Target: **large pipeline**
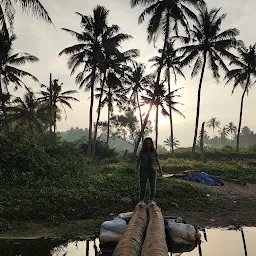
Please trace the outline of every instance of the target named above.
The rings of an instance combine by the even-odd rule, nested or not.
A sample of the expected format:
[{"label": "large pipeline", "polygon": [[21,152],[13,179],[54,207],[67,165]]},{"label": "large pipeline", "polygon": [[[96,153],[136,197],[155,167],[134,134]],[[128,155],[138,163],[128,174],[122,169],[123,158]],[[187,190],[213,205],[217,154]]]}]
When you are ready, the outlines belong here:
[{"label": "large pipeline", "polygon": [[144,256],[168,256],[168,249],[166,241],[165,229],[164,220],[162,213],[160,209],[157,205],[152,204],[148,207],[149,217],[149,222],[146,233],[146,236],[144,241],[141,255]]},{"label": "large pipeline", "polygon": [[143,206],[137,205],[135,209],[134,213],[125,232],[120,240],[117,245],[114,251],[113,256],[140,256],[145,235],[148,223],[148,217],[147,206],[145,205]]}]

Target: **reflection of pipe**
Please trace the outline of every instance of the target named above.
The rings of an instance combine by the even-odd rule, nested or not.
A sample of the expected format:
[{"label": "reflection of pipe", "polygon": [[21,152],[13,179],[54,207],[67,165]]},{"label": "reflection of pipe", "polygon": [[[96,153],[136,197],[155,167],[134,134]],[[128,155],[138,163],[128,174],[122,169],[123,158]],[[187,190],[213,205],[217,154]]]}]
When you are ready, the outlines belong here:
[{"label": "reflection of pipe", "polygon": [[247,250],[245,238],[243,228],[241,228],[241,231],[243,243],[245,254],[245,256],[249,255],[247,254]]},{"label": "reflection of pipe", "polygon": [[202,250],[200,242],[198,245],[199,256],[202,256]]},{"label": "reflection of pipe", "polygon": [[95,256],[98,256],[98,252],[96,244],[96,241],[94,237],[94,246]]},{"label": "reflection of pipe", "polygon": [[205,241],[208,242],[207,238],[206,229],[204,227],[203,232]]},{"label": "reflection of pipe", "polygon": [[87,240],[86,241],[86,256],[89,256],[89,242],[91,241]]}]

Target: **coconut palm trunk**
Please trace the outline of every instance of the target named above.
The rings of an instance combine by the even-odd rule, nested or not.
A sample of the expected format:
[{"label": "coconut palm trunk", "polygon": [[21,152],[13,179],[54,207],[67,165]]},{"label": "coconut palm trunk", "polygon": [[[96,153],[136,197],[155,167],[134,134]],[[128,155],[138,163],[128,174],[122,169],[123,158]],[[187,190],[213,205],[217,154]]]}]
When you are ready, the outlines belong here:
[{"label": "coconut palm trunk", "polygon": [[49,104],[50,104],[49,107],[50,117],[49,121],[50,133],[52,133],[52,129],[53,115],[53,92],[52,79],[52,75],[50,72],[50,79],[49,84],[50,92],[48,93],[50,93],[49,97],[50,95]]},{"label": "coconut palm trunk", "polygon": [[3,92],[2,87],[2,82],[1,77],[2,79],[1,75],[2,76],[0,73],[0,93],[2,108],[3,113],[4,117],[4,125],[6,132],[9,132],[9,127],[7,117],[7,113],[5,103]]},{"label": "coconut palm trunk", "polygon": [[195,152],[197,138],[198,130],[199,119],[200,109],[201,91],[203,79],[206,65],[207,58],[207,54],[206,50],[203,54],[203,64],[200,78],[198,90],[197,105],[196,119],[194,135],[193,145],[192,150],[192,154],[196,153]]},{"label": "coconut palm trunk", "polygon": [[[157,76],[156,85],[157,88],[154,90],[156,90],[156,94],[158,95],[159,85],[160,84],[161,72],[163,67],[164,53],[165,53],[169,37],[170,27],[170,14],[169,9],[166,16],[166,31],[165,36],[163,49],[161,57],[159,64],[159,68]],[[153,102],[151,102],[146,116],[141,130],[139,134],[138,140],[136,141],[134,149],[133,157],[135,157],[142,137],[143,137],[144,131],[146,127],[148,120],[149,116],[153,106]]]},{"label": "coconut palm trunk", "polygon": [[57,109],[56,102],[53,106],[53,122],[54,120],[53,132],[56,133],[57,129]]},{"label": "coconut palm trunk", "polygon": [[[142,130],[143,122],[141,108],[139,101],[139,97],[138,92],[136,96],[138,108],[139,109],[140,123],[141,128]],[[143,137],[142,135],[142,139],[143,141]]]},{"label": "coconut palm trunk", "polygon": [[153,102],[151,102],[145,118],[143,124],[142,128],[139,134],[139,136],[135,144],[134,148],[133,157],[135,158],[139,145],[141,139],[144,133],[144,131],[146,127],[151,111],[153,106]]},{"label": "coconut palm trunk", "polygon": [[240,136],[241,126],[242,122],[243,110],[244,98],[248,88],[250,81],[250,75],[249,75],[247,80],[246,85],[243,92],[241,100],[240,110],[239,121],[237,136],[236,149],[237,152],[239,152]]},{"label": "coconut palm trunk", "polygon": [[156,131],[155,136],[156,136],[155,139],[155,147],[157,151],[158,141],[158,125],[159,111],[159,105],[157,105],[156,108],[156,119],[155,123],[156,121],[155,126],[155,133]]},{"label": "coconut palm trunk", "polygon": [[94,96],[94,89],[96,74],[96,65],[94,65],[92,69],[92,75],[90,88],[91,92],[90,106],[89,119],[89,130],[88,147],[88,155],[91,155],[92,153],[92,134],[93,118],[93,114]]},{"label": "coconut palm trunk", "polygon": [[170,72],[169,67],[168,70],[168,93],[170,98],[169,105],[169,112],[170,128],[170,132],[171,142],[172,142],[170,146],[170,150],[173,155],[174,149],[173,141],[174,139],[173,126],[172,111],[171,96],[170,97],[171,89]]},{"label": "coconut palm trunk", "polygon": [[95,125],[94,136],[92,148],[92,155],[96,154],[95,153],[96,147],[97,134],[99,122],[100,118],[101,110],[102,99],[104,90],[104,86],[106,81],[107,74],[107,70],[105,70],[103,78],[101,85],[100,98],[99,97],[98,110],[96,123]]},{"label": "coconut palm trunk", "polygon": [[111,101],[111,95],[110,97],[111,93],[111,89],[109,85],[108,98],[109,96],[108,102],[109,106],[108,104],[108,116],[107,131],[107,145],[109,145],[110,129],[110,119],[111,105],[110,107]]}]

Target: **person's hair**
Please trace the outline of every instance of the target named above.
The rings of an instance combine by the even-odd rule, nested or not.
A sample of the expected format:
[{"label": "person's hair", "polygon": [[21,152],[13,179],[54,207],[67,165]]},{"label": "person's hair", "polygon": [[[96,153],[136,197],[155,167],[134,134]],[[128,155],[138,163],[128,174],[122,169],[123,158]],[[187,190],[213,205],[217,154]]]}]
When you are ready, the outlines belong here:
[{"label": "person's hair", "polygon": [[148,149],[148,146],[146,145],[147,141],[150,141],[151,143],[151,148],[149,148],[149,150],[153,152],[155,150],[153,141],[151,137],[146,137],[143,142],[142,149],[142,151],[147,151]]}]

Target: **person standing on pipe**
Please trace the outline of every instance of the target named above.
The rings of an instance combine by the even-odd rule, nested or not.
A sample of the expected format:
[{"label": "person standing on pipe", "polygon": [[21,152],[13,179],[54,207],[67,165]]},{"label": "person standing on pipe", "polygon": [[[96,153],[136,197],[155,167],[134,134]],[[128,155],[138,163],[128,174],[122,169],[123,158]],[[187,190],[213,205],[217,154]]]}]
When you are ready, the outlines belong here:
[{"label": "person standing on pipe", "polygon": [[139,153],[139,156],[136,167],[136,170],[139,170],[140,182],[140,200],[139,204],[141,205],[145,204],[145,198],[147,182],[149,181],[150,187],[150,199],[149,203],[151,203],[155,204],[155,202],[153,201],[156,194],[156,174],[159,170],[159,174],[162,176],[163,174],[158,157],[158,154],[154,146],[152,138],[148,137],[144,139],[143,143],[142,148]]}]

